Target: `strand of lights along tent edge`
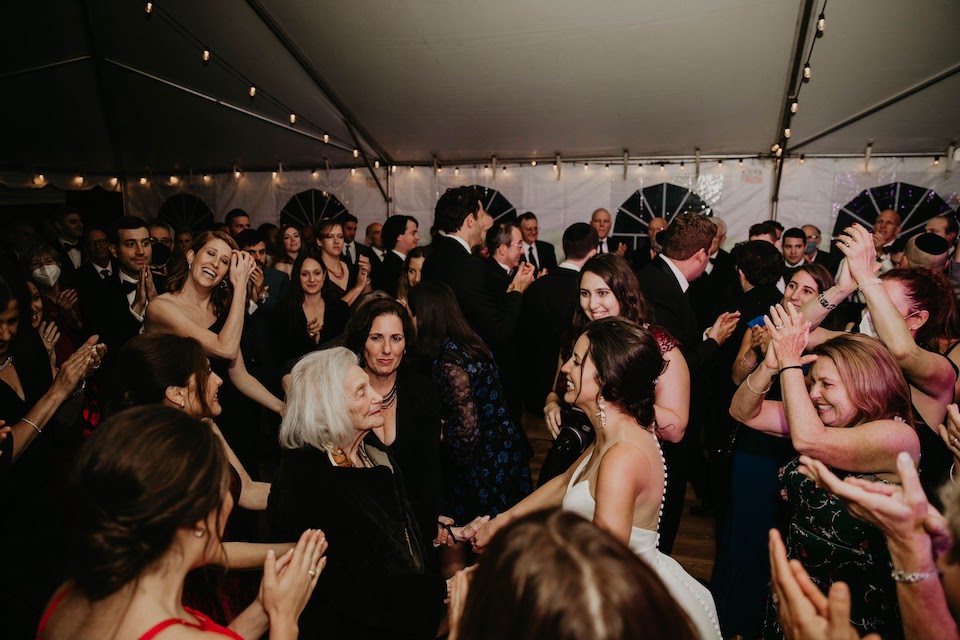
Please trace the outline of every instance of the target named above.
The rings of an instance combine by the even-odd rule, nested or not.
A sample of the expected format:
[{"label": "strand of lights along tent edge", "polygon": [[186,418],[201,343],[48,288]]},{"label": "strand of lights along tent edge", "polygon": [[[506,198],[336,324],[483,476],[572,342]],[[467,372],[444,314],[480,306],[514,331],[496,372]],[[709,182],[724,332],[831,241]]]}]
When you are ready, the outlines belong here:
[{"label": "strand of lights along tent edge", "polygon": [[816,25],[816,31],[811,43],[805,60],[799,85],[788,98],[785,115],[785,126],[781,134],[780,140],[771,147],[771,152],[775,154],[777,158],[781,157],[787,144],[787,140],[791,137],[792,133],[790,125],[793,116],[799,111],[799,97],[802,87],[812,79],[812,68],[810,63],[815,46],[818,40],[824,35],[826,23],[825,11],[828,0],[824,0]]},{"label": "strand of lights along tent edge", "polygon": [[[291,128],[299,121],[308,125],[320,133],[325,144],[330,142],[331,136],[318,125],[303,116],[299,116],[291,109],[274,96],[264,91],[221,56],[213,54],[207,46],[168,11],[154,2],[146,2],[145,7],[145,12],[149,20],[153,15],[158,15],[175,31],[192,45],[198,48],[201,52],[201,58],[205,67],[212,60],[247,87],[250,100],[259,97],[273,104],[288,114]],[[343,150],[352,150],[353,158],[359,157],[360,151],[349,144],[338,139],[333,139]]]}]

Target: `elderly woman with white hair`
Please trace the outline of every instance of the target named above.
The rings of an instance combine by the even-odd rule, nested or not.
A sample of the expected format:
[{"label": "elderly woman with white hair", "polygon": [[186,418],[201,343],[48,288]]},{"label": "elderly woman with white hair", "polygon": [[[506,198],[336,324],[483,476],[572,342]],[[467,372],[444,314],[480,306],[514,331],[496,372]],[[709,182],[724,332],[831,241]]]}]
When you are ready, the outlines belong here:
[{"label": "elderly woman with white hair", "polygon": [[[272,486],[267,511],[272,532],[277,535],[322,526],[330,546],[328,564],[300,620],[301,637],[432,638],[447,632],[446,601],[452,585],[441,576],[424,573],[424,548],[396,461],[373,438],[363,439],[372,430],[385,424],[381,409],[382,397],[372,388],[368,374],[358,366],[357,356],[344,347],[309,353],[292,369],[286,409],[278,437],[283,451],[277,475]],[[459,539],[465,539],[460,528],[447,529]]]}]

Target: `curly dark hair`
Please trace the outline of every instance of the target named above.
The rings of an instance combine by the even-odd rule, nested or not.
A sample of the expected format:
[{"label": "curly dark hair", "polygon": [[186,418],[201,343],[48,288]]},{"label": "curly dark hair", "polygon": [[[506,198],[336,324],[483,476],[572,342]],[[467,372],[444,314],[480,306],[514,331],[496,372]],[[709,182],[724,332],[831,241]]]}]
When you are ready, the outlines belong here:
[{"label": "curly dark hair", "polygon": [[416,329],[408,311],[402,304],[391,298],[374,299],[356,309],[348,321],[344,333],[344,346],[352,351],[357,355],[361,367],[365,367],[364,352],[366,341],[375,320],[380,316],[389,315],[395,316],[400,319],[408,349],[412,347],[416,336]]},{"label": "curly dark hair", "polygon": [[[588,272],[595,274],[607,284],[620,306],[621,316],[642,325],[650,322],[649,311],[643,295],[635,272],[624,258],[616,254],[606,253],[595,256],[586,262],[581,271],[581,281],[584,274]],[[571,336],[578,337],[590,320],[579,303],[575,306]]]},{"label": "curly dark hair", "polygon": [[[224,242],[233,250],[239,250],[237,243],[229,234],[219,231],[205,231],[195,238],[189,251],[184,253],[178,258],[166,283],[166,291],[173,293],[181,291],[185,285],[190,270],[190,266],[187,261],[186,254],[191,251],[195,256],[207,244],[213,240],[220,240]],[[229,281],[229,271],[219,286],[215,287],[211,295],[211,300],[216,317],[220,317],[229,309],[234,293],[233,286]]]}]

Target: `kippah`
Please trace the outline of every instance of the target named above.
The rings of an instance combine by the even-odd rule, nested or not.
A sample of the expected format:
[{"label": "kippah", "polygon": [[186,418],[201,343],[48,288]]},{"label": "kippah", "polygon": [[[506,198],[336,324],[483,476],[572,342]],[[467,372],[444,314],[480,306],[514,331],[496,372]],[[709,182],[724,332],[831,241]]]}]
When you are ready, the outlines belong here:
[{"label": "kippah", "polygon": [[937,234],[931,233],[924,233],[917,235],[915,243],[918,250],[931,255],[937,256],[948,252],[950,248],[947,240]]}]

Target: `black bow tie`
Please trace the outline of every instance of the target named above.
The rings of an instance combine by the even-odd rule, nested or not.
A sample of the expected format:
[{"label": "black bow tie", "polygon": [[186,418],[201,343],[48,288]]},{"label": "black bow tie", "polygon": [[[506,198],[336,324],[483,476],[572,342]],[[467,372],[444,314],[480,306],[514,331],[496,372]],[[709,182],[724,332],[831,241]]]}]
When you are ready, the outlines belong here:
[{"label": "black bow tie", "polygon": [[78,248],[78,243],[72,243],[63,242],[62,245],[65,251],[69,251]]},{"label": "black bow tie", "polygon": [[124,294],[129,294],[137,289],[138,283],[134,282],[122,281],[121,284],[121,288]]}]

